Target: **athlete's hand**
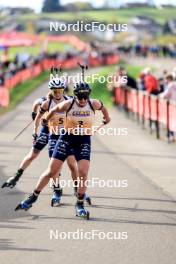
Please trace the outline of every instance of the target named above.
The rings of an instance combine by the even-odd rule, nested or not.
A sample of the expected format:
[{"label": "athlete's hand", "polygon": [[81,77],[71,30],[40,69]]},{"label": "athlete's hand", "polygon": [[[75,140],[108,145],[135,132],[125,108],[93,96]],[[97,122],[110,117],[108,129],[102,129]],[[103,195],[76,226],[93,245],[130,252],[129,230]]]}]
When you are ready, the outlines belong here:
[{"label": "athlete's hand", "polygon": [[107,117],[104,116],[103,119],[103,124],[108,124],[111,120],[109,116]]},{"label": "athlete's hand", "polygon": [[34,134],[32,134],[33,139],[33,143],[34,145],[36,141],[38,137],[38,136],[35,132]]},{"label": "athlete's hand", "polygon": [[31,115],[33,121],[34,121],[37,115],[37,113],[36,112],[32,112]]},{"label": "athlete's hand", "polygon": [[48,121],[47,120],[43,118],[41,121],[41,125],[44,126],[48,126]]}]

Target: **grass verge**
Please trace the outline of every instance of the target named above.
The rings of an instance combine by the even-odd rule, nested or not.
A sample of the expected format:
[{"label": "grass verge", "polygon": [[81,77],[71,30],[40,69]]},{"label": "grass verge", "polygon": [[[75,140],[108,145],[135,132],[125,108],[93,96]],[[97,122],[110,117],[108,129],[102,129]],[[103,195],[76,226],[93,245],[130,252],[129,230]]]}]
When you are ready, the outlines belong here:
[{"label": "grass verge", "polygon": [[[92,98],[96,98],[100,100],[104,103],[105,106],[109,108],[113,106],[112,97],[111,93],[107,89],[107,81],[101,83],[97,81],[91,84],[92,90],[91,96]],[[99,77],[104,76],[106,78],[109,74],[110,73],[115,71],[115,67],[117,66],[112,65],[114,66],[106,66],[98,73]]]}]

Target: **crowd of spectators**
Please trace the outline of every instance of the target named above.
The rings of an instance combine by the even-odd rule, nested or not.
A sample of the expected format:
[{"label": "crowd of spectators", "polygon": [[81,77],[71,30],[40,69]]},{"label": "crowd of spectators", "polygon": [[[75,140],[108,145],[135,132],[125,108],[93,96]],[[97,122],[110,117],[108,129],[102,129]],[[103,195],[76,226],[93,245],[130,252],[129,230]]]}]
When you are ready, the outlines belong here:
[{"label": "crowd of spectators", "polygon": [[[116,78],[116,80],[118,80],[124,76],[128,77],[127,78],[127,82],[125,83],[115,82],[111,84],[108,85],[108,89],[112,92],[113,96],[115,96],[115,89],[118,87],[132,89],[130,88],[135,89],[139,91],[144,91],[149,95],[154,95],[164,99],[170,100],[171,102],[175,101],[176,103],[176,68],[174,68],[170,73],[165,70],[160,78],[157,78],[152,72],[151,68],[146,68],[141,71],[139,75],[136,79],[129,75],[123,66],[119,66],[115,74]],[[169,131],[168,137],[170,142],[174,141],[175,139],[175,134],[173,131]]]},{"label": "crowd of spectators", "polygon": [[151,56],[156,57],[165,57],[176,58],[176,43],[175,45],[171,43],[167,45],[143,45],[139,43],[138,43],[134,45],[126,45],[118,46],[117,50],[118,50],[120,54],[122,54],[130,56],[136,56],[147,57]]},{"label": "crowd of spectators", "polygon": [[[139,74],[138,78],[135,79],[134,77],[130,76],[126,70],[123,66],[119,66],[116,71],[115,76],[116,76],[116,80],[120,80],[123,76],[126,77],[127,82],[125,83],[115,82],[108,85],[109,90],[113,91],[113,88],[117,87],[118,85],[122,87],[127,87],[139,90],[145,91],[149,94],[164,96],[162,97],[165,98],[172,100],[176,100],[176,68],[173,69],[171,73],[169,73],[165,70],[164,70],[162,75],[159,79],[153,74],[151,68],[146,68],[142,70]],[[169,89],[169,92],[165,92],[168,91]]]},{"label": "crowd of spectators", "polygon": [[38,64],[41,61],[46,58],[53,59],[57,59],[61,60],[73,58],[76,54],[75,52],[73,53],[69,52],[61,53],[57,52],[53,53],[49,53],[43,52],[38,55],[34,56],[32,56],[26,53],[17,54],[14,59],[15,60],[6,60],[2,62],[1,60],[0,65],[0,86],[3,86],[6,79],[10,79],[11,78],[18,72],[31,67],[34,65]]}]

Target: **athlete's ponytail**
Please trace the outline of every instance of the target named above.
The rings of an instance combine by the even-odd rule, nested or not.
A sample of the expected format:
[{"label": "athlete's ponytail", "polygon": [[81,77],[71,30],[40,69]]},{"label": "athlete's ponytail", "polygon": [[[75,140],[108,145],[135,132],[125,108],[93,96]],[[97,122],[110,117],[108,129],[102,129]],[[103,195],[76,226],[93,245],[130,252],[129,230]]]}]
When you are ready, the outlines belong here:
[{"label": "athlete's ponytail", "polygon": [[48,93],[46,97],[48,97],[46,98],[50,100],[54,98],[52,91]]}]

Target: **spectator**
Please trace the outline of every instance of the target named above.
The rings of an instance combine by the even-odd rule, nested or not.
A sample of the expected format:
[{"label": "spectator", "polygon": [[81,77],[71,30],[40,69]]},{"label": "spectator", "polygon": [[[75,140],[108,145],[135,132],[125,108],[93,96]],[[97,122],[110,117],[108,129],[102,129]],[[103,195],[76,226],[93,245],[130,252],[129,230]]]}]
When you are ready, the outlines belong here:
[{"label": "spectator", "polygon": [[159,89],[159,93],[160,93],[164,92],[166,88],[166,84],[165,81],[166,77],[168,74],[166,70],[164,70],[162,75],[158,80]]},{"label": "spectator", "polygon": [[[160,95],[161,97],[169,100],[173,100],[176,101],[176,80],[175,82],[172,74],[170,74],[166,76],[166,90],[162,93]],[[173,131],[169,131],[167,136],[168,136],[169,143],[175,141],[175,135]]]},{"label": "spectator", "polygon": [[0,69],[0,86],[3,86],[4,84],[4,75],[3,70]]},{"label": "spectator", "polygon": [[166,90],[162,93],[159,95],[163,98],[176,101],[176,80],[175,82],[172,74],[170,74],[166,76]]},{"label": "spectator", "polygon": [[144,84],[145,73],[142,71],[139,76],[138,83],[138,89],[144,91],[145,89],[145,82]]},{"label": "spectator", "polygon": [[149,94],[152,94],[157,95],[159,93],[158,86],[158,82],[156,78],[151,74],[151,69],[149,68],[147,68],[143,71],[145,75],[144,79],[144,83],[145,89]]}]

